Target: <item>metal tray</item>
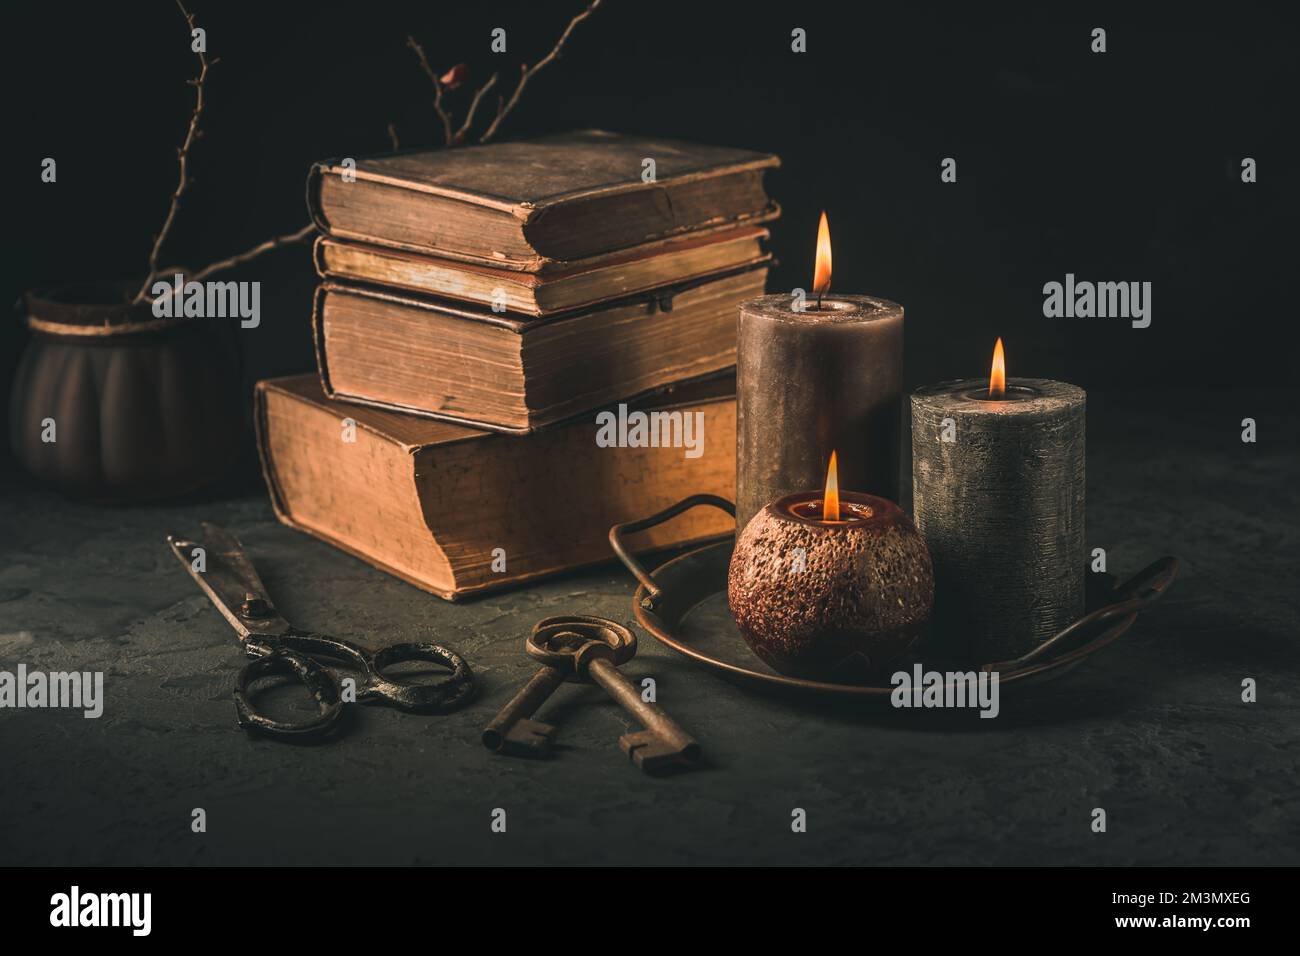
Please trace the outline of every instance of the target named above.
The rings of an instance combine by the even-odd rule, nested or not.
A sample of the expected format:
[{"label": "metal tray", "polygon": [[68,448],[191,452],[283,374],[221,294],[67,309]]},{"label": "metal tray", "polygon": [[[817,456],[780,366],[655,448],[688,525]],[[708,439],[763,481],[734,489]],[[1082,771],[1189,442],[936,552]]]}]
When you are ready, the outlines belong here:
[{"label": "metal tray", "polygon": [[[626,547],[624,537],[660,524],[698,505],[711,505],[735,516],[735,504],[716,495],[694,495],[647,518],[614,526],[608,534],[612,549],[640,583],[632,599],[636,621],[662,644],[721,676],[750,689],[794,698],[848,701],[892,711],[890,697],[895,687],[839,684],[789,677],[769,669],[747,647],[735,626],[726,603],[727,572],[734,544],[731,538],[702,546],[669,560],[650,573]],[[999,672],[1000,692],[1014,692],[1060,676],[1122,637],[1131,627],[1141,610],[1159,599],[1177,575],[1178,559],[1164,556],[1121,585],[1100,587],[1089,598],[1089,613],[1016,660],[975,665],[970,662],[922,661],[928,670],[973,669]],[[910,669],[917,658],[910,657],[891,665],[891,671]]]}]

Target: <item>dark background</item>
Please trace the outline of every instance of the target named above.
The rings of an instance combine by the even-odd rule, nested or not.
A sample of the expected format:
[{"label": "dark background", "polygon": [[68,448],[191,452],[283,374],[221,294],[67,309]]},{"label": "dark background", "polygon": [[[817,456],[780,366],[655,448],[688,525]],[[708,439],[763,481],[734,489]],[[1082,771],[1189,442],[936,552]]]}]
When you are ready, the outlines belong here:
[{"label": "dark background", "polygon": [[[632,3],[610,0],[575,33],[562,58],[533,80],[502,135],[512,137],[590,126],[776,151],[785,164],[768,182],[785,213],[773,228],[773,290],[809,284],[818,213],[828,210],[835,249],[834,288],[894,298],[907,308],[907,384],[985,373],[994,337],[1005,338],[1010,373],[1067,379],[1086,388],[1239,386],[1285,378],[1293,359],[1276,341],[1296,318],[1289,282],[1296,249],[1295,57],[1291,24],[1242,6],[1144,19],[1098,7],[967,13],[795,4]],[[191,6],[221,62],[211,73],[203,138],[192,155],[194,178],[164,260],[196,267],[305,224],[303,181],[313,159],[387,151],[392,121],[405,148],[437,142],[430,87],[404,40],[416,34],[439,70],[467,60],[475,81],[498,69],[507,90],[520,61],[540,58],[580,3],[195,3]],[[4,67],[9,195],[3,300],[45,281],[139,276],[176,179],[175,153],[191,108],[195,64],[185,26],[174,4],[8,4]],[[232,277],[262,280],[263,325],[241,332],[250,379],[311,368],[308,317],[312,277],[306,245],[260,259]],[[1081,279],[1153,282],[1153,325],[1138,331],[1121,319],[1044,319],[1041,288],[1069,271]],[[0,375],[6,397],[22,334],[8,321],[0,334]],[[958,183],[941,184],[938,164],[947,155],[958,159]],[[492,27],[507,28],[509,54],[488,52]],[[1089,52],[1093,26],[1108,29],[1108,53]],[[1240,182],[1241,157],[1257,159],[1259,182]],[[808,30],[808,53],[790,52],[790,30]],[[58,161],[57,184],[39,181],[45,155]],[[464,111],[469,87],[450,95],[452,109]]]},{"label": "dark background", "polygon": [[[710,769],[677,782],[643,779],[616,754],[620,713],[593,688],[573,689],[542,716],[561,725],[565,751],[553,763],[490,759],[476,741],[484,719],[533,672],[517,641],[543,615],[579,612],[626,618],[632,580],[613,565],[452,606],[276,523],[261,487],[216,501],[109,510],[0,486],[0,660],[106,672],[114,688],[104,720],[34,712],[0,718],[0,861],[14,864],[303,863],[770,863],[1188,865],[1297,864],[1297,599],[1286,582],[1300,536],[1291,350],[1296,241],[1294,24],[1237,3],[1203,12],[1183,4],[1141,20],[1092,4],[1048,12],[901,12],[869,6],[608,2],[533,83],[504,131],[513,137],[585,125],[774,150],[785,162],[769,183],[786,212],[774,228],[775,290],[809,283],[818,212],[828,210],[835,242],[835,289],[889,296],[908,309],[908,385],[986,372],[994,336],[1005,337],[1011,373],[1067,379],[1089,389],[1088,546],[1104,546],[1121,578],[1164,553],[1183,561],[1177,586],[1116,648],[1002,719],[967,728],[826,713],[735,691],[644,636],[631,674],[655,674],[668,710],[706,744]],[[166,260],[196,267],[306,223],[302,186],[313,159],[388,150],[389,121],[408,147],[436,141],[430,89],[403,41],[415,32],[440,69],[465,59],[478,76],[544,54],[579,3],[268,4],[194,0],[217,65],[191,192]],[[169,0],[124,4],[5,5],[3,39],[6,299],[44,281],[139,276],[173,187],[195,70],[184,24]],[[365,708],[336,746],[294,749],[235,733],[229,695],[239,658],[226,625],[165,551],[163,532],[194,528],[202,517],[233,528],[250,548],[278,605],[296,624],[364,642],[438,638],[466,653],[485,682],[479,705],[439,719]],[[249,379],[310,368],[308,313],[313,277],[305,247],[260,259],[233,278],[263,281],[262,327],[241,332]],[[1045,320],[1041,286],[1064,277],[1154,283],[1154,324],[1136,331],[1124,319]],[[16,361],[17,325],[0,321],[0,377]],[[511,806],[510,840],[488,834],[486,807]],[[1112,831],[1101,839],[1086,826],[1093,806],[1108,807]],[[192,807],[207,807],[212,831],[201,839],[188,830]],[[510,56],[488,53],[490,28],[508,28]],[[809,808],[810,833],[790,834],[790,807]],[[1239,441],[1242,416],[1259,418],[1259,444]],[[1108,28],[1109,53],[1089,54],[1089,31]],[[791,27],[808,29],[809,53],[789,53]],[[958,184],[939,183],[942,157],[958,159]],[[1244,155],[1258,160],[1260,183],[1239,182]],[[58,184],[39,182],[42,157],[58,159]],[[1244,676],[1260,680],[1257,705],[1239,699]],[[1178,889],[1240,889],[1204,879]],[[1076,902],[1058,891],[1056,915]]]}]

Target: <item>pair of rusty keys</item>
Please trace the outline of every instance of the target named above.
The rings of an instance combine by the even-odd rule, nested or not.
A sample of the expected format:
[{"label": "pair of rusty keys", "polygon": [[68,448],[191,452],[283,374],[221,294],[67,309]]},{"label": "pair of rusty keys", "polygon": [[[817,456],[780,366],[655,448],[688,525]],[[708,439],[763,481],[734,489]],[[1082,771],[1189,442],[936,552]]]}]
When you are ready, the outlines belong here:
[{"label": "pair of rusty keys", "polygon": [[699,761],[700,745],[655,704],[644,700],[636,687],[616,669],[636,654],[636,638],[628,628],[604,618],[577,616],[550,617],[536,624],[526,642],[526,652],[543,666],[483,731],[483,743],[492,752],[517,756],[546,757],[550,752],[557,728],[530,718],[564,681],[597,683],[646,729],[620,737],[621,748],[639,768],[648,773],[662,773],[691,768]]}]

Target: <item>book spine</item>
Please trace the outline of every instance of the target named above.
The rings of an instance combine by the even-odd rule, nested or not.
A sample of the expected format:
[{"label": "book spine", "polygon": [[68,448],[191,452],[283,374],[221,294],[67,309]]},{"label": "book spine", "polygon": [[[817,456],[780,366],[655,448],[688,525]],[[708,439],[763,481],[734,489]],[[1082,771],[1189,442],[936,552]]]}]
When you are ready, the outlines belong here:
[{"label": "book spine", "polygon": [[320,184],[325,168],[333,165],[333,160],[325,160],[313,164],[309,171],[306,184],[306,200],[308,212],[313,223],[320,232],[325,235],[331,234],[320,203]]},{"label": "book spine", "polygon": [[325,259],[325,245],[329,240],[323,235],[318,235],[313,244],[312,257],[314,268],[319,278],[323,279],[327,278],[327,273]]},{"label": "book spine", "polygon": [[258,381],[255,386],[254,392],[253,413],[255,439],[262,475],[277,519],[290,526],[295,526],[289,515],[275,471],[269,448],[269,434],[266,421],[266,405],[267,381]]},{"label": "book spine", "polygon": [[314,291],[311,319],[312,336],[319,380],[324,394],[331,399],[336,396],[330,380],[323,330],[323,315],[325,300],[329,292],[329,285],[320,283]]},{"label": "book spine", "polygon": [[[254,427],[261,469],[276,519],[286,526],[323,542],[365,562],[380,570],[445,600],[454,601],[463,595],[459,589],[441,587],[432,581],[412,574],[388,563],[377,553],[356,546],[321,529],[302,523],[295,518],[286,498],[276,472],[276,464],[272,455],[267,413],[268,395],[275,386],[274,380],[264,380],[256,384],[254,394]],[[371,430],[365,422],[358,422],[358,428]],[[380,440],[393,441],[380,433],[376,433]],[[414,465],[414,448],[409,453],[412,457],[412,469]],[[436,540],[430,530],[430,537],[435,548]]]}]

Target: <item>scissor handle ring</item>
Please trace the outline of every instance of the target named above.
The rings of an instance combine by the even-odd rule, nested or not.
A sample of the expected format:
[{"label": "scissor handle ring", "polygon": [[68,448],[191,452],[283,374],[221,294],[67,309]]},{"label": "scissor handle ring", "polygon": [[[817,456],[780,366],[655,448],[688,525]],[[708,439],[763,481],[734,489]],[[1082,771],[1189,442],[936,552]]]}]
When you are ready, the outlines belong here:
[{"label": "scissor handle ring", "polygon": [[[399,708],[420,713],[446,713],[458,708],[468,701],[475,689],[473,672],[467,660],[455,651],[441,645],[430,643],[400,643],[387,646],[369,656],[370,683],[360,699],[379,698]],[[450,677],[435,682],[401,683],[390,680],[383,675],[384,668],[407,661],[425,661],[441,665],[451,670]]]},{"label": "scissor handle ring", "polygon": [[[304,740],[328,734],[337,724],[343,713],[340,685],[330,673],[311,659],[287,650],[279,650],[251,661],[240,670],[233,694],[238,724],[246,730],[286,739]],[[255,680],[277,674],[288,674],[308,689],[316,702],[319,712],[317,718],[300,721],[286,721],[269,717],[258,711],[254,705],[250,688]]]}]

